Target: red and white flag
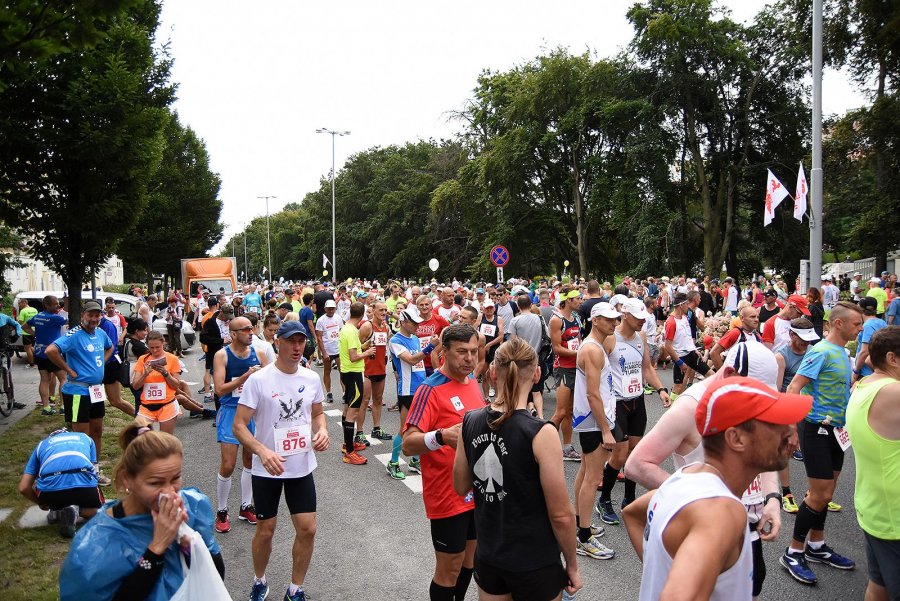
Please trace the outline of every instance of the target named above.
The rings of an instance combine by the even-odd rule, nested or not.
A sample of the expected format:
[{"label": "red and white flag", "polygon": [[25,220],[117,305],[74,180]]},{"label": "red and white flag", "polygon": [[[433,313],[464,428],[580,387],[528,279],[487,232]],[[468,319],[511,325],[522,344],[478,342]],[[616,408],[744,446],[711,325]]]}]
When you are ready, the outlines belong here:
[{"label": "red and white flag", "polygon": [[773,174],[771,170],[767,170],[767,181],[765,201],[764,222],[764,226],[768,226],[774,218],[775,210],[778,206],[788,194],[788,192],[783,185]]},{"label": "red and white flag", "polygon": [[795,194],[795,203],[793,215],[797,220],[802,221],[807,209],[807,200],[808,186],[807,181],[802,163],[801,162],[799,169],[797,184]]}]

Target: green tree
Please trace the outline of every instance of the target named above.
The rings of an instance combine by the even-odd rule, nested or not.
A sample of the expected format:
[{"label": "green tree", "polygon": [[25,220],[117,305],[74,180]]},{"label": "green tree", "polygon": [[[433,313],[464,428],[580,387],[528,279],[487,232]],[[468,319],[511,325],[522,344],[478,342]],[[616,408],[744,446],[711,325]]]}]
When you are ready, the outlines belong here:
[{"label": "green tree", "polygon": [[26,236],[26,250],[63,276],[71,301],[70,319],[77,320],[80,315],[81,285],[110,255],[134,223],[146,202],[146,184],[158,165],[164,145],[161,131],[174,90],[168,82],[169,62],[154,51],[154,33],[158,25],[159,4],[147,0],[133,10],[115,15],[109,21],[105,39],[89,50],[64,55],[51,63],[36,65],[20,73],[0,98],[0,218]]}]

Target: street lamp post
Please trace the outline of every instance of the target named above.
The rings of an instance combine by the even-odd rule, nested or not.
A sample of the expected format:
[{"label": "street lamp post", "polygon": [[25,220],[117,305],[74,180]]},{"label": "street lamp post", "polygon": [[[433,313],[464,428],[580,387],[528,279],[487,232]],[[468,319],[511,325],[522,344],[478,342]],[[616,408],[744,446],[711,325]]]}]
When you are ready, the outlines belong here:
[{"label": "street lamp post", "polygon": [[350,134],[350,131],[341,131],[331,130],[327,128],[318,128],[315,133],[326,133],[331,135],[332,139],[332,165],[331,176],[332,198],[332,254],[331,258],[332,270],[332,277],[333,281],[337,282],[336,259],[336,231],[335,208],[335,136],[345,136]]},{"label": "street lamp post", "polygon": [[270,239],[269,216],[269,202],[268,202],[270,198],[276,198],[278,197],[273,195],[271,196],[258,196],[257,199],[265,199],[266,203],[267,231],[267,256],[268,258],[267,263],[268,277],[272,277],[271,264],[271,250]]},{"label": "street lamp post", "polygon": [[249,278],[249,274],[247,254],[247,229],[249,229],[249,226],[244,229],[243,233],[244,249],[245,268],[244,273],[244,281],[247,281],[247,278]]}]

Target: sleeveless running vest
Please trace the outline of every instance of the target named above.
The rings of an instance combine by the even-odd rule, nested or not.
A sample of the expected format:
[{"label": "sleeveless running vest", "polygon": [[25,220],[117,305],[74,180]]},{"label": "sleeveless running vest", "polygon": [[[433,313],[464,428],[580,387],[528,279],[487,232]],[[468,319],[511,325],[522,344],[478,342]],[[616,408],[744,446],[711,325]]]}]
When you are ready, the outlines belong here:
[{"label": "sleeveless running vest", "polygon": [[386,321],[380,328],[376,326],[374,321],[371,321],[372,335],[371,339],[376,351],[374,357],[366,359],[365,364],[364,372],[366,376],[381,375],[386,375],[386,352],[388,342],[391,336]]},{"label": "sleeveless running vest", "polygon": [[[722,497],[738,500],[728,489],[719,477],[710,473],[686,474],[679,470],[662,484],[651,500],[644,535],[643,573],[641,578],[640,601],[654,601],[660,597],[673,565],[673,560],[666,550],[663,541],[663,534],[670,521],[688,504],[703,499]],[[752,595],[752,583],[753,565],[749,531],[745,531],[741,552],[736,563],[717,577],[716,584],[709,599],[713,601],[730,601],[736,599],[750,599]]]},{"label": "sleeveless running vest", "polygon": [[638,398],[643,402],[643,375],[642,371],[644,351],[644,344],[640,334],[636,332],[630,339],[625,339],[617,329],[615,333],[615,346],[609,356],[614,391],[616,400],[622,400]]},{"label": "sleeveless running vest", "polygon": [[[576,365],[576,372],[575,387],[573,393],[573,430],[580,432],[597,431],[602,430],[588,402],[586,374],[582,368]],[[582,347],[591,344],[598,346],[605,356],[604,365],[600,373],[600,395],[604,406],[605,416],[611,430],[615,423],[616,409],[615,396],[613,388],[613,378],[610,367],[611,361],[601,343],[593,337],[589,337],[583,341]]]},{"label": "sleeveless running vest", "polygon": [[[239,358],[232,351],[230,346],[225,346],[226,358],[225,384],[233,380],[240,377],[255,365],[261,365],[256,352],[251,346],[248,358]],[[236,406],[240,397],[242,386],[232,391],[221,396],[219,400],[221,406]]]},{"label": "sleeveless running vest", "polygon": [[485,336],[485,343],[487,344],[496,339],[498,332],[498,314],[495,312],[493,320],[489,320],[485,315],[482,315],[481,322],[479,326],[479,332]]},{"label": "sleeveless running vest", "polygon": [[[581,327],[574,311],[571,319],[566,319],[562,313],[556,313],[562,322],[562,335],[561,337],[562,345],[571,350],[577,351],[581,343]],[[568,369],[574,369],[576,366],[577,356],[565,357],[561,357],[557,355],[553,366]]]},{"label": "sleeveless running vest", "polygon": [[793,353],[789,345],[779,349],[777,353],[783,357],[785,364],[783,379],[780,384],[781,388],[781,392],[785,392],[800,366],[805,354],[801,354]]}]

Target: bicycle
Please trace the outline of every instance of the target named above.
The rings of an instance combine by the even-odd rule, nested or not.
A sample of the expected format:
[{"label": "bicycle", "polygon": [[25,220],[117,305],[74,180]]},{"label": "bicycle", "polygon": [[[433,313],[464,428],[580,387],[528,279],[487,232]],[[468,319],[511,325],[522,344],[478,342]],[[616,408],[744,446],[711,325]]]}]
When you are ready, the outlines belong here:
[{"label": "bicycle", "polygon": [[12,347],[6,345],[0,348],[0,414],[7,418],[12,412],[12,410],[19,407],[14,398],[14,388],[11,370],[11,359],[14,353]]}]

